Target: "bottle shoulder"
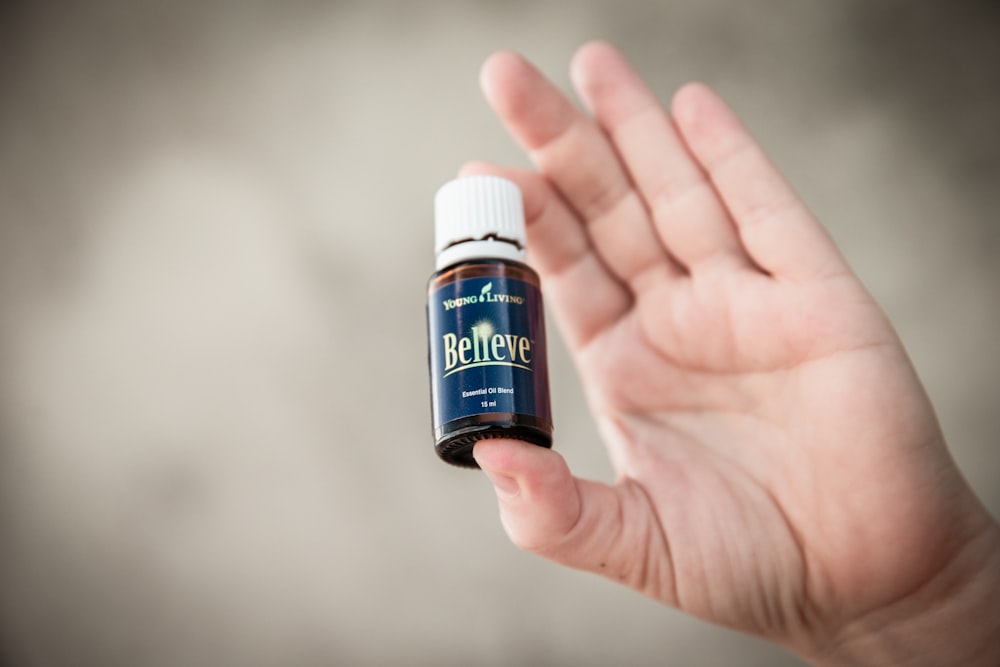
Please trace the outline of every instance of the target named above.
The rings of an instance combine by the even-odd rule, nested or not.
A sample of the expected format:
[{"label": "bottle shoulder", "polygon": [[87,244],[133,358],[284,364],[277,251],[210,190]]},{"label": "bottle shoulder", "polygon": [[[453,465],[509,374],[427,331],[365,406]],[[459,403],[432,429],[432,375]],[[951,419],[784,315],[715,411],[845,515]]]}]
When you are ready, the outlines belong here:
[{"label": "bottle shoulder", "polygon": [[475,259],[465,260],[445,267],[433,274],[428,282],[431,288],[463,279],[498,277],[520,280],[538,286],[540,282],[538,275],[527,263],[512,260],[487,258],[489,259]]}]

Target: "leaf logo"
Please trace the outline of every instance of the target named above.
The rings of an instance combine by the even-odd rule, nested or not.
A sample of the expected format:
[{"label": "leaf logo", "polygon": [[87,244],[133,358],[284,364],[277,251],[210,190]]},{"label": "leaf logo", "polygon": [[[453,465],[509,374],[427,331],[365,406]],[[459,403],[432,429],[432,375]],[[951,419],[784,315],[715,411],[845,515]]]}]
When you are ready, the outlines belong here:
[{"label": "leaf logo", "polygon": [[487,298],[487,294],[491,291],[492,287],[492,282],[489,282],[482,288],[480,298],[479,297],[480,302],[485,302]]}]

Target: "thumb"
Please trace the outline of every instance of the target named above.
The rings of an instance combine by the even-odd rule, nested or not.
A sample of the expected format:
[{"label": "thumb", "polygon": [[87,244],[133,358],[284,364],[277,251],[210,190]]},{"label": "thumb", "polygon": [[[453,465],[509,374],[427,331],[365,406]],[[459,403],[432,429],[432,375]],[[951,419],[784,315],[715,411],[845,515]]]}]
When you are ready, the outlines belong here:
[{"label": "thumb", "polygon": [[570,567],[598,573],[662,600],[672,599],[673,584],[666,543],[647,495],[637,483],[628,479],[614,486],[573,477],[564,459],[557,452],[520,441],[496,439],[479,441],[474,447],[474,457],[495,487],[502,523],[509,537],[518,547]]}]

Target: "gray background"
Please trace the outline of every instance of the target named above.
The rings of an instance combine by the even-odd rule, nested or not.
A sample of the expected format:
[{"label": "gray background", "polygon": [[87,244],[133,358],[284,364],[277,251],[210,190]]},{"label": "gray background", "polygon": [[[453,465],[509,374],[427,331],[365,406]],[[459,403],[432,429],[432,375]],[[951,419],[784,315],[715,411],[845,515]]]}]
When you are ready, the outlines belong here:
[{"label": "gray background", "polygon": [[[0,662],[13,665],[792,665],[798,661],[759,641],[695,621],[590,575],[558,568],[509,546],[498,522],[492,490],[479,474],[452,469],[435,460],[429,433],[423,301],[432,262],[431,198],[468,158],[525,163],[479,97],[479,63],[498,47],[519,49],[566,87],[566,65],[576,45],[598,36],[619,43],[664,100],[684,80],[704,79],[726,94],[828,227],[900,331],[937,407],[959,464],[995,516],[1000,514],[998,227],[1000,8],[993,2],[734,2],[687,0],[655,2],[139,3],[105,1],[62,5],[6,2],[0,16]],[[551,332],[557,446],[579,474],[608,480],[611,475],[563,347]]]}]

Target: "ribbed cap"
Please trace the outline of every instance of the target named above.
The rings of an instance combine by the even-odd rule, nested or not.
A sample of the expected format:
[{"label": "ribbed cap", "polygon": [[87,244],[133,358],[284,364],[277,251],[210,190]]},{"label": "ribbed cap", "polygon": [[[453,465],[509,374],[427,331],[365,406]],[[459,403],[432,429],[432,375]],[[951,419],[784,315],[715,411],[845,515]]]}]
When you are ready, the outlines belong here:
[{"label": "ribbed cap", "polygon": [[440,188],[435,197],[435,250],[441,260],[441,254],[446,249],[457,248],[456,243],[471,241],[486,241],[474,244],[478,256],[491,256],[520,259],[525,245],[525,225],[521,192],[513,182],[499,177],[486,175],[464,177],[450,181]]}]

